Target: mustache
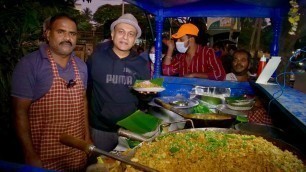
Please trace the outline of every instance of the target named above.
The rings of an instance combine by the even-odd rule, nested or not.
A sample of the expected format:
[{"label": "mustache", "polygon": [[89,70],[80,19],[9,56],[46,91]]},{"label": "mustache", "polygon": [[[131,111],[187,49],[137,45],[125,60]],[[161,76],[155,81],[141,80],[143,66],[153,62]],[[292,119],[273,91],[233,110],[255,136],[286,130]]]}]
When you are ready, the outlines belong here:
[{"label": "mustache", "polygon": [[239,65],[235,65],[235,67],[243,68],[243,66],[238,64]]},{"label": "mustache", "polygon": [[73,44],[69,41],[64,41],[59,43],[61,44],[59,45],[66,44],[70,44],[71,47],[72,45]]}]

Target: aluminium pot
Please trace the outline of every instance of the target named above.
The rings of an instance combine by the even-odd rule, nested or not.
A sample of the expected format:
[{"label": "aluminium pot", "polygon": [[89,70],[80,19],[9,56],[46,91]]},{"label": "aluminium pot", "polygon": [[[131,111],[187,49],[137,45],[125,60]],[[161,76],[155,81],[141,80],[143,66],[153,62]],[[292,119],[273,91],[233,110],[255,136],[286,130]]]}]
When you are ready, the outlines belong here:
[{"label": "aluminium pot", "polygon": [[[181,109],[176,108],[173,106],[169,104],[164,102],[160,99],[157,98],[153,101],[157,104],[161,106],[165,109],[170,111],[180,116],[185,119],[189,119],[193,121],[195,129],[196,128],[212,127],[223,128],[229,128],[233,125],[236,120],[236,117],[232,115],[228,114],[208,113],[210,114],[200,114],[198,113],[192,114],[187,111],[185,111]],[[185,128],[191,128],[190,123],[186,123]]]}]

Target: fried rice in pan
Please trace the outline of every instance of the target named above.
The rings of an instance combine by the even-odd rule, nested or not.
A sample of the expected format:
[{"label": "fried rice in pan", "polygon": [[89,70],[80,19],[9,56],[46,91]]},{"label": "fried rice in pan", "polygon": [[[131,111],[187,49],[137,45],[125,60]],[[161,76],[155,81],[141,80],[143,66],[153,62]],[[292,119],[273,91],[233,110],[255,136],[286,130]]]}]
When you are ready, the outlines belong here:
[{"label": "fried rice in pan", "polygon": [[[258,137],[253,135],[231,134],[212,131],[194,131],[190,132],[186,132],[168,133],[157,138],[157,140],[152,142],[145,142],[137,148],[132,160],[133,161],[149,166],[163,172],[178,172],[201,172],[205,171],[209,172],[213,172],[234,171],[232,172],[242,171],[263,172],[261,171],[274,172],[299,172],[306,171],[306,168],[301,160],[297,158],[297,156],[286,150],[284,151],[275,146],[270,142],[261,137]],[[126,170],[130,172],[135,170]]]}]

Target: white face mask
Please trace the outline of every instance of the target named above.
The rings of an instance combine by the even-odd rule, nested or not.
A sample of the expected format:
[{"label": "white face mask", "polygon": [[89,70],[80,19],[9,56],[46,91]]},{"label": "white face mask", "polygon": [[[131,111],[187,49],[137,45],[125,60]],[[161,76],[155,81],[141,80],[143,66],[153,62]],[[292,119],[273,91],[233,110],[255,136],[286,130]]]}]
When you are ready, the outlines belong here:
[{"label": "white face mask", "polygon": [[177,40],[176,45],[176,49],[181,53],[185,53],[187,50],[189,48],[184,46],[184,42],[178,42]]},{"label": "white face mask", "polygon": [[153,64],[154,62],[155,64],[155,54],[154,53],[150,53],[149,56],[149,57]]}]

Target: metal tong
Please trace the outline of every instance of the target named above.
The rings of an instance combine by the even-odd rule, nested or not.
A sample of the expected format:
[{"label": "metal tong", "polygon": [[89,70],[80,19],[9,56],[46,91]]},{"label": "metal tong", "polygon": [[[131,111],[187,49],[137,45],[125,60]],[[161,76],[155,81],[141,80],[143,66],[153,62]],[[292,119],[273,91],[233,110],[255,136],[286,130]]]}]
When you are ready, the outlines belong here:
[{"label": "metal tong", "polygon": [[135,133],[131,131],[120,128],[118,131],[118,135],[121,136],[134,140],[144,142],[144,141],[148,142],[152,141],[161,134],[163,128],[166,127],[170,126],[172,124],[186,122],[190,122],[193,129],[194,127],[194,125],[192,120],[188,119],[186,119],[182,120],[173,122],[165,123],[160,124],[156,131],[153,135],[154,136],[149,137],[149,138],[139,134]]}]

